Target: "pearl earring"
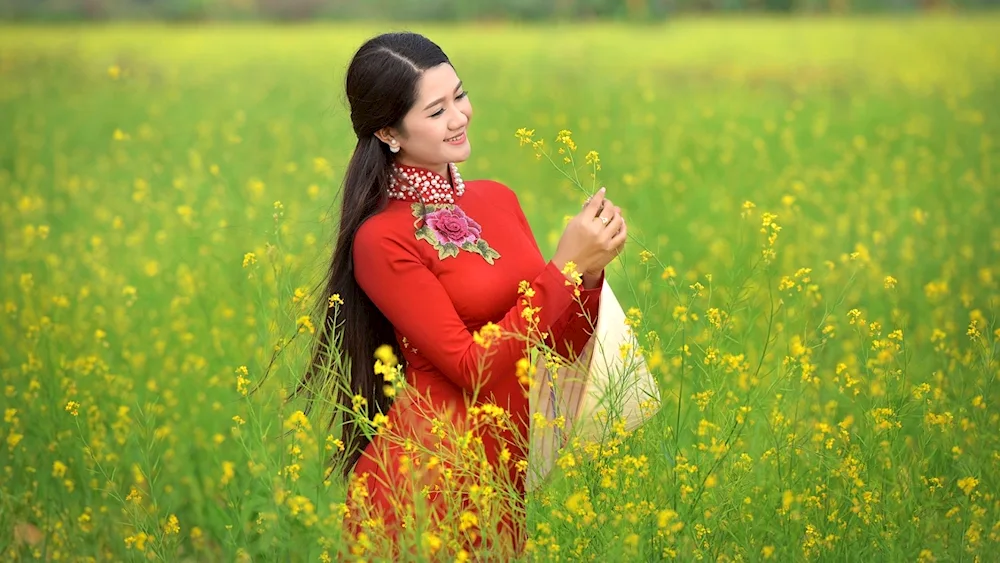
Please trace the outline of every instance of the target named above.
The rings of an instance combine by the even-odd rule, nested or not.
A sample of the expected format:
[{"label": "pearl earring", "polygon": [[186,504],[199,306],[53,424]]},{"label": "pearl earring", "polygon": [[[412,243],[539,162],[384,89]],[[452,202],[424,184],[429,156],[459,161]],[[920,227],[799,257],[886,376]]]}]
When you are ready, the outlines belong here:
[{"label": "pearl earring", "polygon": [[391,142],[390,151],[394,153],[398,153],[400,149],[400,147],[398,147],[396,143],[397,143],[395,139],[392,139]]}]

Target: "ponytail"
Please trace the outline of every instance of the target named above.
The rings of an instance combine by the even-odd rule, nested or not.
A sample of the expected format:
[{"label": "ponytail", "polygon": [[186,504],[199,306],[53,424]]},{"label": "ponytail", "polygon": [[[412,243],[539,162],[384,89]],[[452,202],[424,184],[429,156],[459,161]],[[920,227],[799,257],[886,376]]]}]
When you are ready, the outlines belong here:
[{"label": "ponytail", "polygon": [[[337,397],[327,428],[333,428],[340,418],[344,451],[334,451],[332,462],[343,463],[343,477],[348,479],[370,440],[352,418],[353,397],[358,394],[366,400],[367,408],[361,411],[370,420],[378,413],[387,411],[392,401],[383,391],[383,382],[374,371],[374,352],[380,345],[389,344],[398,358],[402,358],[392,325],[359,287],[354,275],[352,249],[356,233],[362,224],[385,205],[392,159],[387,147],[372,134],[360,135],[354,152],[348,164],[343,184],[340,221],[336,243],[323,291],[317,305],[317,314],[324,319],[313,349],[311,361],[292,397],[305,394],[307,403],[304,412],[308,415],[316,405],[317,400],[322,404],[334,393]],[[344,302],[341,307],[329,307],[329,298],[337,293]]]}]

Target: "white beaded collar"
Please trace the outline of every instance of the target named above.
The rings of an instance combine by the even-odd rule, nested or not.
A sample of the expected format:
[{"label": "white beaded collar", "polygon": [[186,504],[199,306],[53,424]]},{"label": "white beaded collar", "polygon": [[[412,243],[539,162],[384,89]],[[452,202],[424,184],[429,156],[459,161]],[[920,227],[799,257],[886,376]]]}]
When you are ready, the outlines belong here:
[{"label": "white beaded collar", "polygon": [[388,194],[389,198],[405,201],[455,204],[455,197],[463,195],[465,187],[462,179],[455,164],[450,162],[448,166],[452,179],[451,183],[443,176],[426,169],[393,163]]}]

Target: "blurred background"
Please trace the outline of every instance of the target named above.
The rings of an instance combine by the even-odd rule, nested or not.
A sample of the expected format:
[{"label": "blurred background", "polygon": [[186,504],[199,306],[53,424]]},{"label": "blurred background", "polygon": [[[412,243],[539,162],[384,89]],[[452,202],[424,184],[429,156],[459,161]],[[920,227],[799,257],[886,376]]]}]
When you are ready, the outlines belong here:
[{"label": "blurred background", "polygon": [[[344,169],[357,143],[344,94],[344,72],[358,46],[377,33],[405,28],[425,34],[448,53],[475,107],[464,179],[495,178],[516,191],[545,256],[553,254],[568,216],[600,184],[629,217],[629,249],[607,272],[665,397],[661,412],[641,431],[598,449],[578,448],[561,457],[554,487],[529,500],[532,561],[705,559],[711,561],[990,561],[1000,544],[1000,225],[1000,13],[998,0],[0,0],[0,495],[0,561],[319,561],[368,559],[372,545],[339,541],[344,486],[323,474],[338,432],[285,399],[299,378],[328,296],[314,292],[330,262]],[[440,538],[422,538],[422,549],[445,549],[455,562],[468,558]]]},{"label": "blurred background", "polygon": [[9,19],[56,20],[156,19],[175,20],[308,20],[313,19],[344,20],[367,19],[456,21],[491,20],[610,19],[636,21],[655,21],[686,13],[713,14],[729,14],[746,12],[822,14],[909,13],[930,10],[977,10],[1000,5],[1000,0],[549,0],[545,1],[533,0],[1,0],[0,17]]}]

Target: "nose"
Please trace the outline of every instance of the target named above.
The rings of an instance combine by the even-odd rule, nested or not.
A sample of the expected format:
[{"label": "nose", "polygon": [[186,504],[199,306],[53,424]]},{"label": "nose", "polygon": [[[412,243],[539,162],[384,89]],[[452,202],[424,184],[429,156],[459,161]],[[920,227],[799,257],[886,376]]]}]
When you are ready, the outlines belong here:
[{"label": "nose", "polygon": [[469,121],[469,116],[462,112],[454,112],[455,117],[449,124],[449,128],[454,131],[458,131],[467,125]]}]

